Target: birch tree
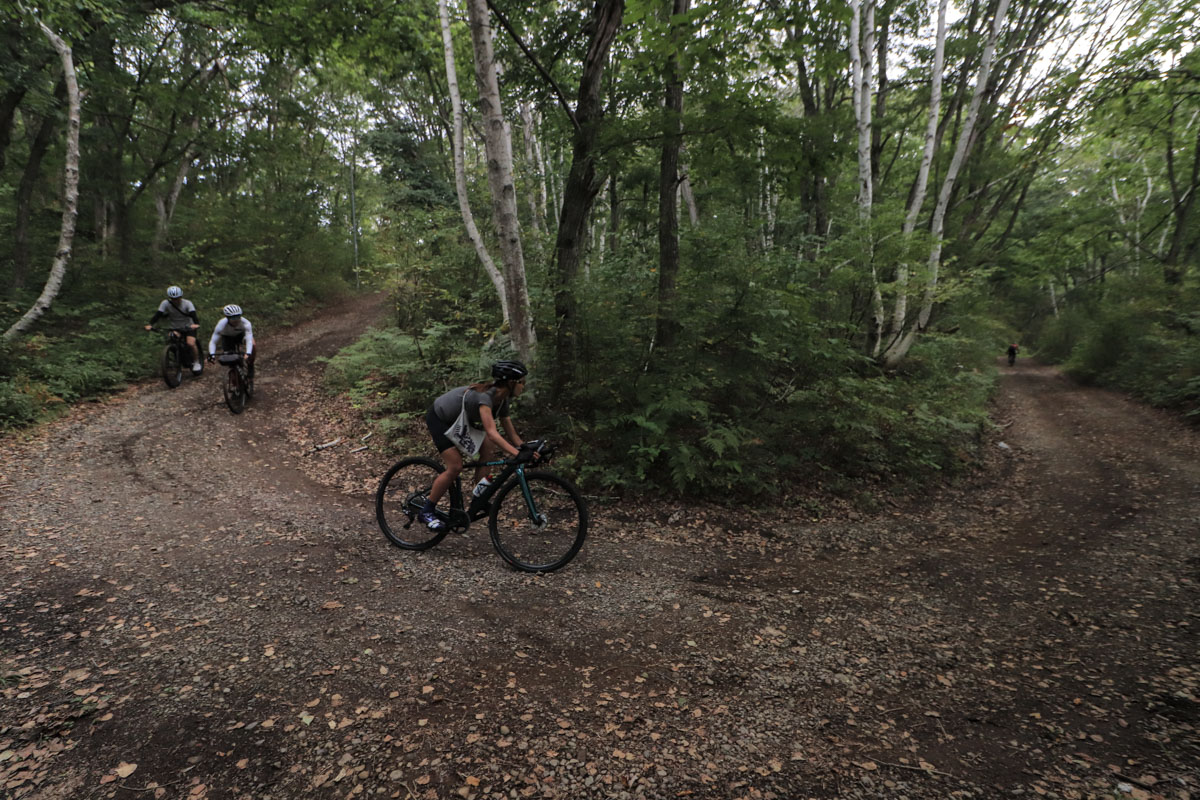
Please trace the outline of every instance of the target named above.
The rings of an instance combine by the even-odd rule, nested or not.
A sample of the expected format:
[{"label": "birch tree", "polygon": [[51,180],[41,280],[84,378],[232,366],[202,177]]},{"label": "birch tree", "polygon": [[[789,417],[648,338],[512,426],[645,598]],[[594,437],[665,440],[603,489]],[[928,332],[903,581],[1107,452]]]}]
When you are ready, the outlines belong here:
[{"label": "birch tree", "polygon": [[48,279],[41,294],[30,309],[5,332],[3,340],[10,341],[30,328],[52,304],[61,286],[72,251],[77,211],[80,154],[79,143],[81,120],[79,90],[71,47],[40,20],[36,20],[38,26],[50,41],[61,61],[68,104],[66,155],[64,167],[63,208],[59,239]]},{"label": "birch tree", "polygon": [[929,326],[938,287],[946,216],[959,174],[974,143],[975,128],[984,96],[987,92],[997,44],[1009,5],[1009,0],[999,0],[988,37],[982,53],[979,70],[970,102],[933,211],[930,226],[932,243],[927,263],[927,275],[920,309],[915,319],[906,319],[901,328],[882,354],[884,366],[894,367],[906,356],[917,336]]},{"label": "birch tree", "polygon": [[[936,148],[938,127],[941,113],[941,97],[945,56],[947,0],[939,0],[936,25],[934,57],[931,74],[931,90],[921,160],[902,230],[906,242],[913,233],[927,192],[929,175]],[[890,342],[896,342],[903,333],[908,313],[908,287],[910,271],[908,262],[902,259],[897,268],[894,305],[889,332]]]},{"label": "birch tree", "polygon": [[864,244],[864,257],[870,268],[872,293],[872,313],[868,349],[876,355],[881,345],[884,310],[876,264],[871,226],[874,190],[872,112],[874,98],[872,62],[875,44],[875,0],[850,0],[852,9],[850,47],[852,69],[853,103],[856,124],[858,180],[857,203]]},{"label": "birch tree", "polygon": [[498,77],[494,60],[492,30],[486,0],[466,0],[474,50],[475,73],[484,132],[489,184],[492,196],[493,214],[500,243],[501,256],[504,264],[504,279],[512,341],[519,356],[528,363],[535,360],[536,340],[528,294],[519,224],[514,176],[511,138],[502,111]]},{"label": "birch tree", "polygon": [[509,323],[508,297],[504,278],[496,266],[480,234],[470,207],[467,189],[465,165],[463,111],[458,81],[449,14],[446,0],[438,0],[438,4],[448,89],[452,107],[452,144],[456,194],[465,228],[480,261],[495,289],[500,300],[503,323]]}]

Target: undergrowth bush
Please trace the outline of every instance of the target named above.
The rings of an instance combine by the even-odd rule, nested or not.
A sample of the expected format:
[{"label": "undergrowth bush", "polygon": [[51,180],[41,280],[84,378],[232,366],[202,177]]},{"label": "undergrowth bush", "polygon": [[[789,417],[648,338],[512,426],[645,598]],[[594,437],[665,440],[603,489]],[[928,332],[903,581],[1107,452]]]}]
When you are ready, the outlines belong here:
[{"label": "undergrowth bush", "polygon": [[[900,372],[886,373],[864,354],[858,326],[834,326],[823,318],[848,289],[840,275],[830,282],[821,265],[798,263],[792,258],[738,258],[740,228],[734,220],[726,231],[716,225],[692,235],[686,256],[709,266],[680,274],[680,325],[673,346],[665,347],[656,339],[657,283],[652,256],[632,248],[608,254],[577,289],[580,341],[565,397],[545,398],[550,376],[534,364],[529,394],[518,402],[518,428],[524,435],[548,435],[561,445],[558,465],[589,487],[631,491],[661,490],[731,502],[788,494],[796,484],[836,486],[851,490],[865,482],[920,482],[968,464],[980,431],[987,425],[986,403],[993,385],[996,332],[970,316],[952,322],[957,335],[927,335],[914,349]],[[449,246],[396,273],[401,312],[398,327],[373,331],[329,361],[325,381],[331,390],[345,392],[390,432],[396,420],[423,414],[436,394],[486,375],[487,362],[504,353],[484,351],[484,322],[492,313],[450,299],[464,269],[480,270]],[[534,295],[535,319],[553,320],[550,298]],[[538,331],[544,355],[550,351],[552,336],[545,328]],[[468,278],[466,285],[486,295],[487,288]]]},{"label": "undergrowth bush", "polygon": [[1194,307],[1186,290],[1178,291],[1125,279],[1113,281],[1106,293],[1086,297],[1042,327],[1037,342],[1039,355],[1061,363],[1069,375],[1087,383],[1123,390],[1151,404],[1176,410],[1193,419],[1200,419],[1200,314],[1177,309]]}]

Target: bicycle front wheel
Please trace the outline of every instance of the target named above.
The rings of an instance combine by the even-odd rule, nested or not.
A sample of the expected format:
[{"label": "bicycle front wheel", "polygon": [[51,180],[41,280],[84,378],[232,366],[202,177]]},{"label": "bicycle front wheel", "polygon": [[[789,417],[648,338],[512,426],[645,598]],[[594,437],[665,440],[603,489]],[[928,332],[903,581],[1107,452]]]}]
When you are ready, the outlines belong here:
[{"label": "bicycle front wheel", "polygon": [[503,559],[517,569],[532,572],[548,572],[563,567],[577,555],[585,540],[588,520],[586,506],[578,490],[570,482],[551,473],[527,470],[524,474],[525,485],[515,476],[499,490],[493,502],[488,525],[493,545]]},{"label": "bicycle front wheel", "polygon": [[[417,519],[424,507],[434,481],[444,468],[440,463],[428,458],[416,457],[403,460],[392,466],[382,479],[376,493],[376,511],[378,524],[385,535],[393,544],[404,549],[423,550],[433,547],[448,534],[447,528],[437,531],[432,530]],[[449,507],[448,495],[442,499],[439,510],[446,511]]]},{"label": "bicycle front wheel", "polygon": [[245,409],[246,395],[244,386],[236,368],[229,368],[227,372],[226,380],[223,385],[224,398],[232,414],[239,414]]},{"label": "bicycle front wheel", "polygon": [[162,373],[164,381],[170,388],[177,388],[183,380],[183,367],[181,355],[179,348],[173,345],[166,345],[162,357]]}]

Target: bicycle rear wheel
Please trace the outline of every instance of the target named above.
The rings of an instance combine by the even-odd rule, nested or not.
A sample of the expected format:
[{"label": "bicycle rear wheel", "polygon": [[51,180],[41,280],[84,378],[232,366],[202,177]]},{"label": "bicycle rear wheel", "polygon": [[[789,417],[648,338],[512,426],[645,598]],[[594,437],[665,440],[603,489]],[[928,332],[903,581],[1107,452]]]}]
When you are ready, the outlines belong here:
[{"label": "bicycle rear wheel", "polygon": [[245,389],[237,369],[234,367],[227,370],[226,380],[223,385],[224,398],[228,407],[233,414],[241,414],[245,407],[246,397]]},{"label": "bicycle rear wheel", "polygon": [[[439,543],[448,534],[448,527],[436,532],[417,520],[417,516],[423,509],[434,480],[445,468],[430,458],[416,457],[402,460],[390,468],[381,481],[376,493],[376,512],[378,524],[387,538],[396,546],[412,550],[425,550]],[[439,511],[446,512],[449,508],[448,492],[439,504]]]},{"label": "bicycle rear wheel", "polygon": [[529,491],[527,498],[518,477],[514,477],[501,488],[494,499],[489,520],[489,529],[493,545],[503,559],[517,569],[532,572],[548,572],[561,568],[574,558],[584,543],[588,522],[586,505],[577,489],[570,482],[551,473],[538,471],[527,471],[524,478]]},{"label": "bicycle rear wheel", "polygon": [[171,343],[164,348],[161,361],[163,378],[168,387],[175,388],[179,386],[183,378],[183,360],[179,348]]}]

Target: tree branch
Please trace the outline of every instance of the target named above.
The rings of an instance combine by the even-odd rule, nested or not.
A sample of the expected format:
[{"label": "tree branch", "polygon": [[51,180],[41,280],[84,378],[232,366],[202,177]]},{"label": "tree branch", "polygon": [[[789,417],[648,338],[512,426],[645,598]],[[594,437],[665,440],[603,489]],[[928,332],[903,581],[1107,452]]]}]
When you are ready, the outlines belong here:
[{"label": "tree branch", "polygon": [[574,112],[571,108],[562,90],[554,79],[538,60],[515,31],[505,16],[495,5],[492,0],[487,0],[487,6],[495,14],[501,25],[538,71],[552,87],[558,100],[571,122],[574,129],[578,131],[580,126]]}]

